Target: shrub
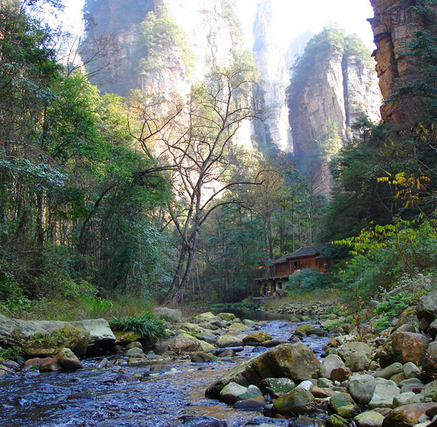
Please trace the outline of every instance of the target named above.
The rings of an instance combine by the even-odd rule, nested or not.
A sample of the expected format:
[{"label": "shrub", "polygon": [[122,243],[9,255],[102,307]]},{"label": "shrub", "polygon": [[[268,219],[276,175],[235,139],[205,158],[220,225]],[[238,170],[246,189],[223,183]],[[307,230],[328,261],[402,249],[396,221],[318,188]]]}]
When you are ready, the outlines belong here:
[{"label": "shrub", "polygon": [[312,291],[325,288],[328,284],[327,275],[324,274],[315,269],[305,269],[301,271],[296,273],[295,273],[290,276],[288,281],[285,286],[288,293],[295,292],[300,293],[305,292]]},{"label": "shrub", "polygon": [[138,317],[130,316],[119,318],[113,317],[109,324],[112,329],[118,331],[131,331],[137,333],[142,339],[155,341],[155,340],[166,336],[165,326],[163,321],[150,313],[146,313]]}]

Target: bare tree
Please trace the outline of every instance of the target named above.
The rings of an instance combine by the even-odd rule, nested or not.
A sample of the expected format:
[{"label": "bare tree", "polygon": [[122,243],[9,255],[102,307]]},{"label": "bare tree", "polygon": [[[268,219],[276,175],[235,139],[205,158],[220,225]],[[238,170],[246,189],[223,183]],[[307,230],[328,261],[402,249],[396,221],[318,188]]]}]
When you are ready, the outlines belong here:
[{"label": "bare tree", "polygon": [[[168,165],[174,196],[168,203],[168,212],[178,235],[178,259],[172,283],[165,302],[176,305],[182,303],[192,269],[198,245],[200,229],[213,210],[224,204],[234,203],[234,200],[223,197],[234,186],[253,184],[252,182],[230,180],[228,151],[243,121],[255,116],[251,101],[252,84],[257,80],[253,65],[241,64],[229,68],[215,69],[206,79],[204,83],[193,88],[190,100],[184,104],[183,110],[174,106],[167,108],[166,119],[157,122],[157,115],[143,115],[143,122],[136,137],[145,152],[159,163]],[[143,138],[153,134],[155,152],[152,155],[151,138]]]}]

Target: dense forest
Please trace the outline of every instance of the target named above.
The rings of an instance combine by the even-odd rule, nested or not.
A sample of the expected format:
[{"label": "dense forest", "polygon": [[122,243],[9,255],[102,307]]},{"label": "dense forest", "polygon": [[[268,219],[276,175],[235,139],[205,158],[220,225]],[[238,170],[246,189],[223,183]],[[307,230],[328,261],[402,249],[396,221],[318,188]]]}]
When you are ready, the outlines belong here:
[{"label": "dense forest", "polygon": [[[437,140],[435,98],[436,35],[431,31],[419,30],[406,51],[420,71],[399,84],[388,103],[401,104],[413,100],[410,121],[371,123],[365,116],[353,125],[354,138],[328,159],[336,186],[330,200],[311,191],[311,185],[296,168],[292,156],[245,148],[232,143],[244,120],[259,119],[267,112],[255,107],[251,99],[252,89],[259,77],[251,56],[242,52],[232,66],[214,69],[204,81],[193,87],[189,104],[133,90],[126,97],[101,93],[90,81],[86,69],[61,64],[58,46],[64,35],[43,23],[39,1],[1,0],[0,6],[0,311],[12,313],[17,309],[49,314],[52,306],[85,311],[110,306],[120,301],[153,301],[174,304],[240,301],[257,293],[253,280],[271,260],[304,246],[324,243],[324,253],[338,263],[328,278],[294,278],[294,290],[311,290],[326,286],[360,294],[363,299],[403,283],[431,283],[437,273],[437,234],[435,224],[437,177]],[[156,42],[157,19],[172,42],[181,35],[165,19],[148,15],[141,42],[151,50]],[[435,25],[435,15],[429,12],[434,3],[430,0],[413,11]],[[288,93],[296,93],[302,75],[296,72]],[[302,70],[307,64],[309,53],[295,67]],[[139,60],[144,71],[151,65]],[[57,1],[46,1],[53,6],[60,7]]]}]

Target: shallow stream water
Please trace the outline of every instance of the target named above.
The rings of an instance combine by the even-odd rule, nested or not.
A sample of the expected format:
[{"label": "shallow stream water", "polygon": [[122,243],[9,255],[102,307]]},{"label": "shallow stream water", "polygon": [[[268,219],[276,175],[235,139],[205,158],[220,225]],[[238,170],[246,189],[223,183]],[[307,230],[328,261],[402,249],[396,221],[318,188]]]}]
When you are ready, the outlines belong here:
[{"label": "shallow stream water", "polygon": [[[0,427],[150,427],[155,427],[201,425],[192,422],[192,417],[213,417],[227,422],[228,426],[236,427],[248,425],[289,425],[289,421],[272,419],[263,416],[262,412],[234,410],[232,407],[204,397],[206,388],[228,370],[241,360],[254,356],[265,350],[258,347],[245,347],[244,351],[240,353],[234,358],[211,363],[192,363],[189,358],[169,359],[152,353],[145,364],[118,366],[113,365],[103,369],[97,368],[102,358],[90,359],[83,361],[85,368],[74,372],[62,372],[41,374],[36,371],[19,373],[14,377],[0,380]],[[264,321],[259,328],[276,338],[286,341],[291,337],[298,324],[283,319]],[[312,336],[304,340],[319,357],[328,338]]]}]

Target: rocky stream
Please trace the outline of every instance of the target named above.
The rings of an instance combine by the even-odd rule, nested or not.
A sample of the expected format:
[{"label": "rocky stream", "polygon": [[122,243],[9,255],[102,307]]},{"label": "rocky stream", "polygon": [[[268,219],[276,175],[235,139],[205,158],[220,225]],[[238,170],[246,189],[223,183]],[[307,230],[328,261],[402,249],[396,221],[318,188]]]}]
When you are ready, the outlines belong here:
[{"label": "rocky stream", "polygon": [[[437,290],[421,298],[417,307],[409,307],[385,330],[376,334],[372,324],[377,320],[370,318],[358,328],[340,315],[326,312],[326,307],[312,307],[315,317],[299,315],[296,307],[283,307],[281,316],[262,320],[237,319],[233,313],[204,313],[187,320],[179,318],[168,324],[172,336],[150,351],[132,337],[116,337],[103,320],[65,323],[36,322],[30,323],[0,316],[0,342],[21,345],[28,355],[42,351],[53,352],[36,328],[50,332],[51,336],[69,335],[70,347],[84,356],[79,360],[69,348],[63,348],[50,358],[28,358],[22,366],[10,360],[0,362],[0,427],[111,427],[187,426],[194,427],[286,426],[371,427],[419,427],[437,426]],[[80,338],[82,332],[87,339],[85,348]],[[90,350],[100,356],[89,358]],[[97,350],[97,342],[106,344]]]}]

